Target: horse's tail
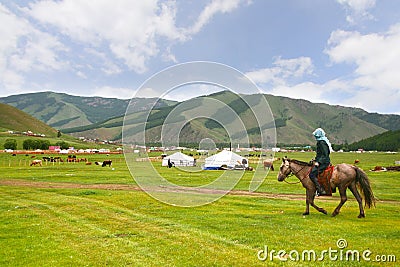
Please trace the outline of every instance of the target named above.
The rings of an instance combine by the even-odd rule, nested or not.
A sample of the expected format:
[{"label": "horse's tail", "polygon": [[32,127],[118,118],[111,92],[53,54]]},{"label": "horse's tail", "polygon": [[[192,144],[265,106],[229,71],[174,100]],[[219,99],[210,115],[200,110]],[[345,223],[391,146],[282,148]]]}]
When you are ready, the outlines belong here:
[{"label": "horse's tail", "polygon": [[362,194],[364,195],[365,201],[365,206],[368,206],[369,209],[371,206],[375,206],[375,202],[376,200],[371,188],[370,182],[368,178],[366,173],[361,169],[357,167],[353,166],[356,172],[356,181],[358,184]]}]

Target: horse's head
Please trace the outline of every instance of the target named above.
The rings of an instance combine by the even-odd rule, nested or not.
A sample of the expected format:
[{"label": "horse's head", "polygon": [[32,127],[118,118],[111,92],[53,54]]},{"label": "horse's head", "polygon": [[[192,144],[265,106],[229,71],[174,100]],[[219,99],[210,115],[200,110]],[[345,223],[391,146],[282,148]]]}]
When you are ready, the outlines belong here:
[{"label": "horse's head", "polygon": [[290,167],[290,161],[286,157],[282,159],[282,163],[280,167],[279,172],[277,177],[280,182],[284,181],[285,179],[292,171]]}]

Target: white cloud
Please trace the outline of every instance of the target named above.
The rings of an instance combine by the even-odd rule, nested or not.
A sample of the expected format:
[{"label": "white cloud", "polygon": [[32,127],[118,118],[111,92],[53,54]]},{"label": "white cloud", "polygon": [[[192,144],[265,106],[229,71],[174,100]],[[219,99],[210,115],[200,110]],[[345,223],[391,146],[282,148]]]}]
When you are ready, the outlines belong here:
[{"label": "white cloud", "polygon": [[25,12],[37,20],[44,24],[50,25],[77,42],[80,42],[87,46],[99,47],[105,43],[116,58],[122,61],[131,69],[139,73],[146,71],[146,61],[150,58],[158,54],[159,50],[157,43],[157,38],[163,37],[169,39],[178,40],[184,37],[175,26],[175,18],[176,8],[174,2],[170,1],[158,5],[157,1],[140,1],[118,0],[111,1],[105,0],[83,2],[78,0],[65,0],[63,1],[43,1],[30,4],[29,8],[25,8]]},{"label": "white cloud", "polygon": [[222,13],[222,14],[231,12],[239,7],[241,3],[245,3],[249,4],[250,2],[249,1],[237,0],[213,0],[203,9],[194,25],[187,30],[187,33],[191,35],[199,32],[204,26],[208,24],[211,19],[218,13]]},{"label": "white cloud", "polygon": [[373,19],[373,16],[368,11],[374,7],[375,7],[376,1],[377,0],[337,0],[337,2],[343,6],[347,10],[348,14],[346,18],[348,22],[353,24],[357,22],[356,21],[364,19]]},{"label": "white cloud", "polygon": [[[118,65],[114,63],[110,57],[105,53],[99,50],[96,50],[90,47],[85,49],[85,53],[90,56],[93,56],[92,61],[95,61],[96,58],[99,62],[100,61],[98,65],[103,66],[99,68],[102,70],[101,71],[107,75],[113,75],[118,74],[122,72],[122,70]],[[94,67],[93,66],[87,67],[89,66],[85,66],[85,68],[94,69]]]},{"label": "white cloud", "polygon": [[256,83],[264,84],[281,85],[285,85],[288,79],[295,78],[300,78],[305,75],[309,75],[313,73],[313,64],[311,58],[307,57],[302,57],[291,59],[283,59],[279,57],[273,62],[274,67],[270,68],[266,68],[245,73],[249,78]]},{"label": "white cloud", "polygon": [[6,90],[19,90],[24,84],[24,73],[33,71],[54,70],[59,70],[68,67],[68,63],[64,62],[58,57],[57,53],[67,51],[66,47],[61,44],[57,39],[49,34],[38,30],[31,26],[29,22],[22,18],[18,17],[4,6],[0,4],[0,35],[1,40],[0,45],[0,83],[4,86]]},{"label": "white cloud", "polygon": [[332,62],[337,64],[344,63],[354,65],[355,67],[352,79],[348,81],[355,88],[361,89],[356,92],[350,101],[359,102],[364,108],[373,109],[389,110],[390,108],[399,110],[400,96],[400,49],[400,23],[391,27],[387,32],[379,33],[362,34],[358,32],[351,32],[339,30],[332,33],[328,43],[328,47],[325,52],[328,54]]},{"label": "white cloud", "polygon": [[313,74],[313,64],[310,58],[284,59],[278,58],[273,64],[273,68],[267,68],[247,73],[249,77],[268,93],[294,98],[306,99],[315,102],[321,102],[358,107],[371,111],[400,113],[400,49],[400,24],[396,24],[385,32],[364,34],[356,31],[349,31],[337,30],[332,33],[328,41],[325,51],[332,63],[331,68],[336,69],[341,64],[347,64],[353,68],[353,72],[349,73],[345,76],[319,83],[307,82],[301,80],[293,82],[292,77],[304,78],[305,75]]},{"label": "white cloud", "polygon": [[[265,91],[274,95],[283,96],[296,99],[304,99],[316,103],[328,103],[333,104],[348,105],[348,103],[342,102],[343,96],[351,93],[351,88],[347,82],[342,80],[334,79],[322,84],[306,81],[308,82],[303,82],[292,85],[284,84],[275,86],[269,89],[266,89]],[[336,96],[337,98],[333,97],[331,96]]]},{"label": "white cloud", "polygon": [[157,98],[161,97],[159,92],[156,89],[148,87],[146,88],[141,88],[140,91],[136,91],[134,97],[139,97],[150,98],[154,97]]},{"label": "white cloud", "polygon": [[2,92],[5,93],[10,93],[14,94],[18,92],[20,92],[20,88],[22,84],[23,84],[25,80],[24,80],[23,76],[19,75],[17,72],[5,70],[6,71],[1,72],[0,77],[1,81],[5,88],[3,89],[7,92]]},{"label": "white cloud", "polygon": [[69,63],[64,62],[59,59],[58,52],[66,52],[68,49],[61,44],[57,39],[50,35],[46,33],[41,32],[35,29],[31,29],[31,32],[27,35],[23,36],[26,40],[24,47],[17,50],[11,55],[10,60],[10,67],[18,71],[28,72],[32,70],[46,71],[51,70],[59,70],[67,67]]},{"label": "white cloud", "polygon": [[131,99],[134,94],[134,90],[133,90],[129,88],[118,88],[110,86],[101,86],[103,87],[98,87],[93,90],[87,90],[88,94],[85,95],[90,96],[96,96],[110,98]]},{"label": "white cloud", "polygon": [[76,75],[84,79],[87,79],[88,78],[85,73],[82,72],[82,71],[78,71],[77,70]]},{"label": "white cloud", "polygon": [[[171,0],[162,2],[154,0],[141,1],[119,0],[111,1],[107,0],[89,1],[72,0],[54,1],[47,0],[29,4],[24,10],[30,16],[43,24],[53,27],[76,42],[80,42],[87,46],[98,47],[105,44],[115,57],[137,73],[144,73],[147,69],[147,63],[149,59],[158,56],[160,52],[164,60],[177,61],[175,57],[170,51],[170,45],[175,41],[185,41],[198,32],[210,21],[215,14],[230,12],[238,7],[243,0],[215,0],[209,3],[200,14],[194,25],[185,29],[176,27],[176,17],[177,9],[176,2]],[[160,38],[168,41],[161,45]],[[166,51],[160,51],[164,45]]]},{"label": "white cloud", "polygon": [[400,49],[400,24],[391,27],[387,32],[379,33],[362,34],[358,32],[351,32],[340,30],[335,31],[331,34],[326,52],[333,64],[332,69],[339,64],[348,64],[354,67],[354,71],[348,75],[322,83],[304,82],[295,83],[290,82],[290,77],[302,77],[307,74],[313,74],[313,67],[311,59],[305,58],[283,60],[279,58],[273,63],[275,67],[258,70],[246,74],[268,93],[292,98],[305,99],[314,102],[321,102],[362,108],[371,111],[390,112],[400,113]]},{"label": "white cloud", "polygon": [[278,95],[287,97],[295,99],[306,99],[309,101],[316,103],[325,102],[323,96],[323,86],[321,85],[310,82],[306,82],[298,84],[292,86],[288,85],[282,85],[274,87],[269,93],[274,95]]},{"label": "white cloud", "polygon": [[71,71],[79,78],[88,80],[91,74],[99,70],[106,75],[114,75],[122,73],[126,67],[140,74],[147,70],[150,59],[158,57],[167,62],[178,62],[171,48],[175,43],[189,41],[190,37],[202,29],[215,15],[231,12],[247,1],[239,0],[213,0],[200,11],[198,18],[194,24],[180,28],[176,26],[177,4],[174,0],[159,1],[155,0],[138,1],[122,0],[109,1],[105,0],[92,1],[68,0],[45,0],[29,2],[25,5],[21,3],[5,4],[0,4],[0,39],[0,83],[4,88],[13,87],[31,87],[36,82],[26,77],[34,72],[46,73],[50,71]]}]

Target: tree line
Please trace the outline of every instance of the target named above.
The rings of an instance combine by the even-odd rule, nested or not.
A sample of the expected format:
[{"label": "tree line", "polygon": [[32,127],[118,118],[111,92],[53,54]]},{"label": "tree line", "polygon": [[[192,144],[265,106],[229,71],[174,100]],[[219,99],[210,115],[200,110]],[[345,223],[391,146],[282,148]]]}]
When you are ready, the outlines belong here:
[{"label": "tree line", "polygon": [[[22,146],[24,150],[34,150],[39,149],[44,150],[48,150],[50,146],[54,145],[55,146],[59,146],[61,150],[62,149],[68,149],[70,146],[70,144],[64,141],[59,141],[54,144],[51,144],[49,140],[39,139],[25,139],[23,142]],[[5,150],[6,149],[16,150],[18,146],[17,143],[16,139],[6,139],[4,145],[3,145]]]},{"label": "tree line", "polygon": [[400,130],[396,130],[398,131],[388,131],[383,133],[348,145],[348,149],[351,150],[356,150],[360,148],[371,151],[373,150],[382,151],[400,151]]}]

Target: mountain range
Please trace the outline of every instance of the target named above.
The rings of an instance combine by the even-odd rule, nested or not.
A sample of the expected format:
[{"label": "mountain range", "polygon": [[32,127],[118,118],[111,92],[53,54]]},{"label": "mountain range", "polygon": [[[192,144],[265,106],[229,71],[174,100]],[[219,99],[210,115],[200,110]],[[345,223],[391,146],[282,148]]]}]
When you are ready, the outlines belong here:
[{"label": "mountain range", "polygon": [[[23,111],[44,122],[53,128],[62,129],[92,124],[107,120],[111,118],[123,115],[130,100],[128,99],[74,96],[63,93],[47,92],[41,92],[37,93],[32,93],[16,95],[0,98],[0,103],[4,103],[15,107]],[[150,108],[148,104],[152,102],[152,99],[142,98],[137,98],[131,101],[135,104],[136,111],[146,110]],[[168,105],[171,101],[160,101],[158,105]]]},{"label": "mountain range", "polygon": [[[160,99],[142,98],[125,99],[94,97],[84,97],[52,92],[45,92],[16,95],[0,98],[0,103],[5,103],[15,107],[29,114],[52,127],[75,136],[81,136],[109,140],[120,140],[122,136],[121,132],[126,110],[130,102],[130,111],[125,123],[131,122],[130,132],[135,131],[135,127],[144,123],[144,115],[149,114],[146,126],[146,137],[149,142],[159,142],[162,127],[171,111],[176,111],[182,105],[187,108],[174,118],[175,124],[184,121],[189,109],[193,112],[199,107],[205,104],[208,99],[214,99],[224,103],[236,112],[245,125],[251,143],[257,143],[260,130],[255,123],[255,118],[251,111],[258,105],[259,99],[264,97],[268,102],[273,115],[273,121],[271,125],[260,125],[261,128],[270,128],[275,124],[278,144],[315,144],[311,132],[318,127],[324,128],[331,142],[336,144],[351,143],[392,130],[400,130],[400,115],[371,113],[361,109],[320,103],[312,103],[305,100],[269,95],[237,95],[227,91],[222,91],[211,95],[194,98],[183,102],[179,102]],[[226,142],[230,139],[224,127],[214,120],[203,118],[196,118],[185,123],[179,134],[180,141],[184,143],[196,143],[209,137],[216,142]],[[227,108],[223,107],[213,111],[214,116],[223,120]]]}]

